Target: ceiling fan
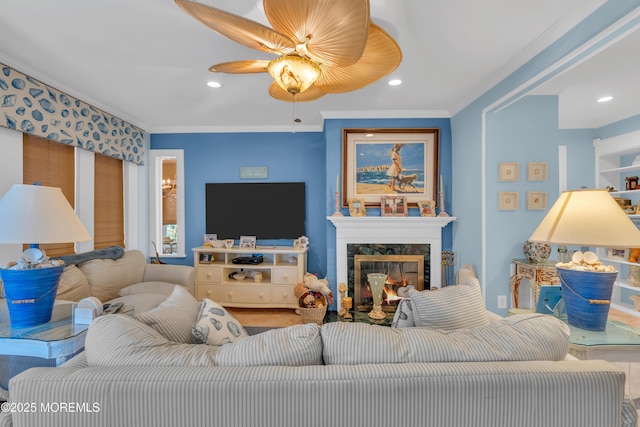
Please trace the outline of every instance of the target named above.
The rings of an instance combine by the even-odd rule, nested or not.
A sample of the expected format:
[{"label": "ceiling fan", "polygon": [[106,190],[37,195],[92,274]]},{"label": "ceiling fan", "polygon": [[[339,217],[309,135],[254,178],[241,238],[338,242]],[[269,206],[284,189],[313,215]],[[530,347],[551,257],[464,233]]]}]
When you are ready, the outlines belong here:
[{"label": "ceiling fan", "polygon": [[369,0],[263,0],[266,17],[273,29],[256,22],[192,0],[175,0],[176,4],[186,12],[211,29],[234,41],[254,49],[278,55],[274,60],[240,60],[213,65],[209,70],[213,72],[240,74],[268,72],[275,79],[269,89],[270,95],[278,100],[289,101],[309,101],[317,99],[328,93],[342,93],[360,89],[391,73],[401,62],[402,54],[398,45],[388,34],[370,20]]}]

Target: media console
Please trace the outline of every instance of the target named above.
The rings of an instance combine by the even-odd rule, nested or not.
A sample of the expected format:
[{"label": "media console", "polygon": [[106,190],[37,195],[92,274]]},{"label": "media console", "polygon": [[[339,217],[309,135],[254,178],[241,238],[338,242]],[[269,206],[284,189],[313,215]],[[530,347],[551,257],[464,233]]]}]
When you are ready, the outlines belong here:
[{"label": "media console", "polygon": [[[233,307],[262,308],[266,307],[279,308],[297,308],[298,304],[294,295],[293,290],[297,283],[302,281],[306,270],[306,249],[280,246],[259,246],[253,249],[235,247],[227,249],[201,246],[191,249],[194,253],[194,264],[196,271],[196,298],[200,300],[207,298],[215,301],[224,306]],[[257,254],[263,255],[263,262],[259,264],[235,264],[232,260],[241,257],[251,257]],[[244,279],[238,280],[228,276],[235,272],[244,273]]]}]

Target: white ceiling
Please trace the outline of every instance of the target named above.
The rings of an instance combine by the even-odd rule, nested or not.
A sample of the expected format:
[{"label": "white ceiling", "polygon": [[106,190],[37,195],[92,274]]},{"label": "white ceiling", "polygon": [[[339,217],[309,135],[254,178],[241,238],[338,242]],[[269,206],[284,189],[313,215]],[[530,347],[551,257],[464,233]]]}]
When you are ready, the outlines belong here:
[{"label": "white ceiling", "polygon": [[[323,117],[449,117],[504,78],[596,8],[603,0],[397,0],[371,0],[371,19],[395,38],[403,52],[403,63],[388,77],[402,79],[403,85],[396,87],[387,86],[387,78],[352,93],[328,95],[316,101],[296,105],[272,99],[267,92],[271,79],[268,74],[248,75],[212,74],[207,68],[216,63],[241,59],[269,59],[268,55],[237,44],[210,30],[185,13],[171,0],[2,0],[0,11],[0,61],[141,127],[149,132],[292,130],[294,116],[302,119],[296,130],[320,130]],[[200,0],[205,3],[255,20],[267,25],[260,0]],[[587,86],[577,86],[578,73],[547,86],[546,91],[561,90],[569,97],[572,89],[582,95]],[[205,85],[211,79],[222,83],[221,89],[211,89]]]}]

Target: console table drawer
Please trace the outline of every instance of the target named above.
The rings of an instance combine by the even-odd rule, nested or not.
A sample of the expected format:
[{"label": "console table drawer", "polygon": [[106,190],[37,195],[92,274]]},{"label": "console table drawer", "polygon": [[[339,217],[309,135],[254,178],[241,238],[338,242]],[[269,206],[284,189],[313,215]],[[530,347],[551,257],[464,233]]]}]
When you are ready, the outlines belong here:
[{"label": "console table drawer", "polygon": [[297,307],[297,300],[295,296],[293,291],[293,287],[289,286],[273,286],[271,289],[271,302],[275,304],[290,304]]},{"label": "console table drawer", "polygon": [[218,283],[222,282],[221,281],[221,269],[217,267],[199,267],[197,270],[197,277],[196,282]]},{"label": "console table drawer", "polygon": [[296,285],[298,281],[298,272],[296,268],[282,268],[273,270],[272,279],[272,284],[285,284]]},{"label": "console table drawer", "polygon": [[217,284],[210,284],[204,285],[199,283],[196,287],[196,299],[199,300],[206,298],[217,302],[220,301],[221,295],[221,285]]},{"label": "console table drawer", "polygon": [[228,286],[223,286],[222,289],[221,302],[225,303],[238,303],[261,304],[270,303],[270,288],[267,286],[259,286],[230,285]]}]

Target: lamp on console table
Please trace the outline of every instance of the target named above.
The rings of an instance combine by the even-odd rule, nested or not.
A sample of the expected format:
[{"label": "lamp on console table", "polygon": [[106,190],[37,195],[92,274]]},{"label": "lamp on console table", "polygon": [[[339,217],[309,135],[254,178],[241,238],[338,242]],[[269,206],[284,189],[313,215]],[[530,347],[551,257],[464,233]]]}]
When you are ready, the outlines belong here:
[{"label": "lamp on console table", "polygon": [[2,279],[12,328],[20,328],[36,326],[50,321],[59,280],[64,268],[64,263],[47,261],[43,252],[38,248],[36,243],[64,243],[91,240],[91,236],[87,231],[59,188],[36,185],[14,184],[0,200],[0,243],[11,244],[32,243],[31,248],[27,249],[19,260],[0,269],[0,275]]},{"label": "lamp on console table", "polygon": [[[579,190],[563,192],[531,236],[529,241],[551,243],[563,245],[588,246],[612,248],[623,248],[640,247],[640,231],[606,190]],[[605,330],[613,287],[618,272],[609,270],[603,266],[594,264],[597,259],[591,260],[587,259],[581,269],[570,269],[570,263],[558,263],[557,269],[562,285],[562,293],[567,311],[568,323],[579,328],[591,330]]]}]

